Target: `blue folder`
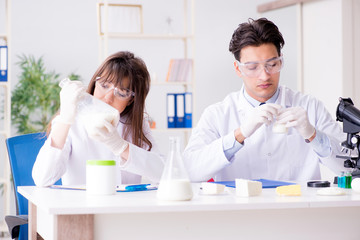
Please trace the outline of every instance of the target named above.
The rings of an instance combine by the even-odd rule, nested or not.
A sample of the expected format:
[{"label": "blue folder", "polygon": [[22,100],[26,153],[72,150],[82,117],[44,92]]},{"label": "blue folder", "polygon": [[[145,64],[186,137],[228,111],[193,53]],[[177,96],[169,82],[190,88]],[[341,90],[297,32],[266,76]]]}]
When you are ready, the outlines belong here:
[{"label": "blue folder", "polygon": [[187,128],[192,128],[192,93],[190,92],[186,92],[184,93],[185,97],[185,120],[184,127]]},{"label": "blue folder", "polygon": [[7,82],[8,68],[8,47],[6,46],[0,46],[0,82]]},{"label": "blue folder", "polygon": [[[281,186],[288,185],[292,185],[296,183],[280,181],[264,179],[255,179],[252,181],[260,181],[262,184],[262,188],[275,188]],[[226,185],[224,186],[235,188],[235,181],[218,181],[214,183],[216,183]]]},{"label": "blue folder", "polygon": [[168,93],[167,96],[167,118],[168,128],[175,128],[176,118],[176,107],[175,109],[176,103],[176,94],[172,93]]}]

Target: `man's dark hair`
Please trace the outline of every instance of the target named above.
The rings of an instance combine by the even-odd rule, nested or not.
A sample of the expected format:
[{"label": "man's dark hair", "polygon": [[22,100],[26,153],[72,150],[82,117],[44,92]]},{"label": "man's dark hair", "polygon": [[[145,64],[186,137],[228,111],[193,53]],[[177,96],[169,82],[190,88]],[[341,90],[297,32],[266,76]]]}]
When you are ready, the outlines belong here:
[{"label": "man's dark hair", "polygon": [[238,28],[233,32],[232,38],[229,45],[229,51],[233,53],[235,58],[240,62],[240,53],[241,49],[247,46],[259,46],[263,44],[270,43],[274,44],[280,57],[281,53],[281,49],[285,43],[281,33],[278,28],[274,23],[270,21],[265,18],[261,18],[256,20],[249,18],[248,22],[240,24]]}]

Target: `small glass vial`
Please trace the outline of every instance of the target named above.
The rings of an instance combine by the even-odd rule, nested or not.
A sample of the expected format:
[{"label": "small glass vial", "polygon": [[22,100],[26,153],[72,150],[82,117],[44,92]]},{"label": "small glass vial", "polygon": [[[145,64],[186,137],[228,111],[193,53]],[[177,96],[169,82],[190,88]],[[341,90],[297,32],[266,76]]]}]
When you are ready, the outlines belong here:
[{"label": "small glass vial", "polygon": [[338,181],[337,181],[339,189],[340,188],[344,188],[345,184],[345,173],[342,171],[340,175],[339,177],[338,175]]},{"label": "small glass vial", "polygon": [[287,130],[286,124],[279,123],[275,122],[273,125],[272,131],[274,132],[272,133],[285,134],[288,132],[288,128]]},{"label": "small glass vial", "polygon": [[88,194],[95,195],[110,195],[115,194],[116,190],[116,162],[113,160],[87,160],[86,171],[86,190]]},{"label": "small glass vial", "polygon": [[159,185],[157,192],[157,198],[160,200],[178,201],[182,201],[191,200],[193,196],[192,187],[186,171],[180,151],[180,143],[179,138],[175,137],[170,137],[170,148],[169,153]]},{"label": "small glass vial", "polygon": [[349,188],[349,189],[351,188],[352,176],[351,172],[346,172],[345,175],[345,179],[344,188]]}]

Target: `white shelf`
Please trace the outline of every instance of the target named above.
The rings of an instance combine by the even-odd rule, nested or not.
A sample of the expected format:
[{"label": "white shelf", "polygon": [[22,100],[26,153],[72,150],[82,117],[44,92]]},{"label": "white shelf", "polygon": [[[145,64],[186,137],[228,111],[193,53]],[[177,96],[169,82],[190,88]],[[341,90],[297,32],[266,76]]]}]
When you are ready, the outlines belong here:
[{"label": "white shelf", "polygon": [[159,39],[172,40],[170,39],[177,40],[184,40],[189,39],[194,37],[194,35],[177,35],[157,34],[131,34],[111,33],[107,33],[109,34],[105,34],[101,35],[101,38],[105,38],[106,37],[111,38],[115,38],[134,39]]},{"label": "white shelf", "polygon": [[0,82],[0,86],[4,87],[8,87],[9,82],[8,84],[8,82],[2,82],[4,81]]},{"label": "white shelf", "polygon": [[192,128],[155,128],[150,130],[153,132],[191,132]]},{"label": "white shelf", "polygon": [[171,86],[169,85],[176,86],[191,86],[195,83],[191,82],[151,82],[151,85],[156,86]]}]

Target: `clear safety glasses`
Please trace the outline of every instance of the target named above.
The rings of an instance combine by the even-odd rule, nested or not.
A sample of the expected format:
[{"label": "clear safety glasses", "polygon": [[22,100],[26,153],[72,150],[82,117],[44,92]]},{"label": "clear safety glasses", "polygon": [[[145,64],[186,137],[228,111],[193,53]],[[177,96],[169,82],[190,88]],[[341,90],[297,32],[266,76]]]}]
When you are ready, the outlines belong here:
[{"label": "clear safety glasses", "polygon": [[241,72],[243,74],[248,77],[255,78],[255,77],[259,77],[263,68],[269,75],[277,73],[282,69],[283,65],[283,56],[279,57],[273,58],[261,61],[252,62],[240,63],[240,62],[236,60],[236,61]]},{"label": "clear safety glasses", "polygon": [[97,81],[96,79],[96,89],[98,89],[100,93],[104,94],[104,95],[108,93],[109,91],[114,90],[114,96],[119,99],[124,100],[122,99],[127,99],[131,97],[135,96],[135,93],[132,91],[128,89],[124,88],[117,88],[112,84],[104,81],[98,80],[100,79],[99,77]]}]

